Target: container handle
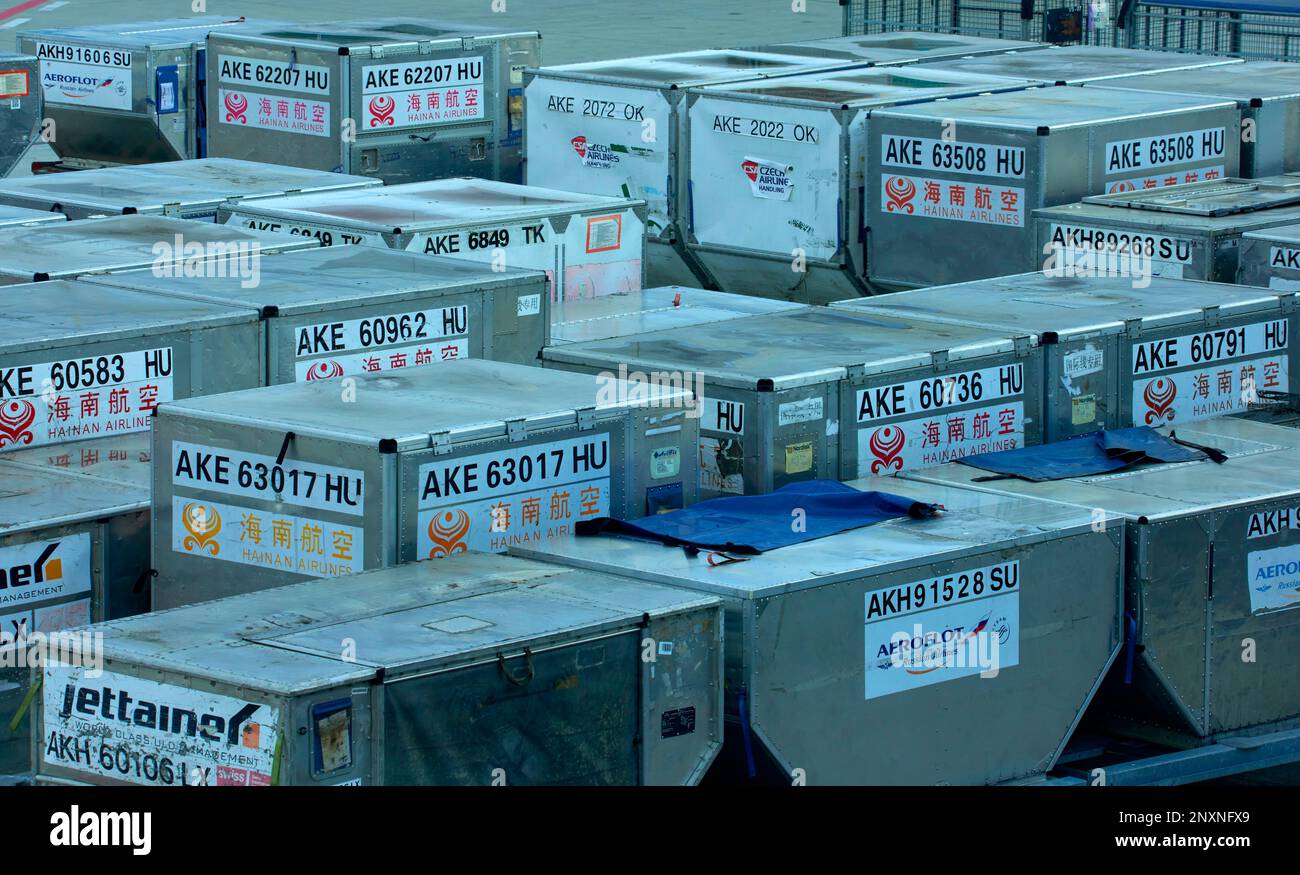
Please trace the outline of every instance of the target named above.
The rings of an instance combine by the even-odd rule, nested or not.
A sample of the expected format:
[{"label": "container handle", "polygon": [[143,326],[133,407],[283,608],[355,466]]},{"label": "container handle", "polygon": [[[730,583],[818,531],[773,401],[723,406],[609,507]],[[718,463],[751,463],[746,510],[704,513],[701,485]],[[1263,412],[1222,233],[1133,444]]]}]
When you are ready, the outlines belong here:
[{"label": "container handle", "polygon": [[513,672],[508,667],[504,653],[498,652],[498,664],[502,673],[511,684],[521,687],[525,686],[535,678],[535,668],[531,650],[526,648],[523,652],[526,662],[525,674],[520,675]]}]

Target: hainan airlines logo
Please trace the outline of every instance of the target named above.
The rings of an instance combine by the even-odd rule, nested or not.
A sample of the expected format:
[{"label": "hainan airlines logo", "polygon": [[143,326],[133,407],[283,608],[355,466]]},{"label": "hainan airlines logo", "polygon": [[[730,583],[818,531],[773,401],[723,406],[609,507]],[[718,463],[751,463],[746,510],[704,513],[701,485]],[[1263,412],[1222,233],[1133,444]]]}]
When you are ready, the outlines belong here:
[{"label": "hainan airlines logo", "polygon": [[1122,193],[1136,190],[1137,186],[1133,182],[1127,181],[1120,181],[1112,184],[1108,189],[1108,193]]},{"label": "hainan airlines logo", "polygon": [[886,212],[903,211],[909,214],[914,213],[914,207],[911,201],[916,193],[916,185],[912,180],[901,177],[891,177],[886,181],[885,190],[888,201],[886,208]]},{"label": "hainan airlines logo", "polygon": [[393,117],[396,105],[394,99],[388,96],[379,96],[369,100],[369,109],[373,116],[369,123],[372,128],[381,125],[391,126],[395,124]]},{"label": "hainan airlines logo", "polygon": [[8,445],[31,444],[34,438],[30,428],[35,419],[36,409],[30,401],[19,399],[12,399],[0,406],[0,450]]},{"label": "hainan airlines logo", "polygon": [[238,93],[227,93],[224,98],[224,104],[226,111],[225,121],[230,122],[237,122],[241,124],[246,124],[246,113],[248,106],[247,98],[243,95]]},{"label": "hainan airlines logo", "polygon": [[344,372],[343,366],[333,360],[323,360],[313,364],[306,372],[306,381],[315,381],[332,379],[343,376]]},{"label": "hainan airlines logo", "polygon": [[470,518],[464,510],[438,512],[430,521],[427,530],[430,539],[434,545],[427,557],[431,559],[447,557],[459,553],[466,553],[468,548],[464,540],[470,528]]},{"label": "hainan airlines logo", "polygon": [[1166,421],[1173,421],[1176,412],[1171,408],[1177,393],[1176,383],[1170,378],[1158,378],[1149,382],[1143,392],[1143,399],[1149,409],[1145,415],[1144,421],[1147,426]]},{"label": "hainan airlines logo", "polygon": [[905,444],[905,435],[900,427],[885,427],[874,431],[869,440],[869,448],[875,459],[872,463],[870,469],[873,475],[890,469],[901,470],[903,465],[903,461],[900,454]]},{"label": "hainan airlines logo", "polygon": [[182,518],[183,525],[189,533],[183,540],[182,545],[186,551],[207,552],[214,557],[220,553],[220,544],[214,540],[221,529],[221,520],[219,514],[214,507],[189,502],[183,509]]}]

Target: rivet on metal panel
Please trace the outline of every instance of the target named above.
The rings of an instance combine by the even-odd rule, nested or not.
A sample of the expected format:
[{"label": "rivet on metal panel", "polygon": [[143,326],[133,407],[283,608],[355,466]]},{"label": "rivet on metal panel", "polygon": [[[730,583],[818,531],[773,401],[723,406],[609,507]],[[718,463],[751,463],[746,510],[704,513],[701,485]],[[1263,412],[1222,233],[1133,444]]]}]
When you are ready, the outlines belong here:
[{"label": "rivet on metal panel", "polygon": [[[163,214],[167,216],[172,216],[181,217],[181,206],[179,202],[175,203],[163,204]],[[134,208],[127,208],[132,210],[134,213]]]},{"label": "rivet on metal panel", "polygon": [[595,426],[594,408],[580,408],[576,411],[579,430],[592,430]]},{"label": "rivet on metal panel", "polygon": [[856,364],[848,367],[846,370],[847,377],[852,380],[861,379],[865,374],[865,366],[862,364]]},{"label": "rivet on metal panel", "polygon": [[517,442],[523,440],[527,437],[527,430],[524,418],[506,420],[508,439],[512,442]]},{"label": "rivet on metal panel", "polygon": [[452,452],[452,447],[449,432],[445,432],[432,433],[430,436],[433,450],[436,456]]}]

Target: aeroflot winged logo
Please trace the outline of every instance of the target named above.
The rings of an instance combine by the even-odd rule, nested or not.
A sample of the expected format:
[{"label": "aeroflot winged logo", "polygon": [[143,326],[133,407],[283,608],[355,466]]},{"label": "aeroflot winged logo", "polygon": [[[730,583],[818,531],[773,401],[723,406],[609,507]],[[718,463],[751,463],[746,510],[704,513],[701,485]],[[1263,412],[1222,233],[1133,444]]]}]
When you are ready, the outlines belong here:
[{"label": "aeroflot winged logo", "polygon": [[226,121],[229,122],[235,121],[242,124],[246,124],[246,113],[248,106],[247,98],[241,94],[237,93],[227,93],[224,98],[224,104],[226,111]]},{"label": "aeroflot winged logo", "polygon": [[885,427],[874,431],[869,440],[869,447],[875,459],[871,465],[871,474],[877,474],[883,470],[887,471],[892,467],[896,470],[902,470],[903,461],[900,455],[905,443],[905,435],[901,428],[895,427]]},{"label": "aeroflot winged logo", "polygon": [[33,404],[29,401],[18,399],[11,399],[0,406],[0,450],[8,445],[31,444],[34,436],[30,428],[35,418],[36,410]]},{"label": "aeroflot winged logo", "polygon": [[916,184],[909,179],[897,177],[891,177],[886,181],[885,190],[888,200],[886,207],[887,212],[904,211],[909,214],[914,213],[914,207],[911,201],[916,193]]},{"label": "aeroflot winged logo", "polygon": [[468,552],[465,540],[470,528],[470,518],[465,510],[454,510],[436,514],[430,521],[428,528],[429,536],[434,545],[429,554],[430,559],[447,557],[459,553]]},{"label": "aeroflot winged logo", "polygon": [[186,551],[201,551],[206,550],[214,557],[220,553],[220,544],[213,540],[221,529],[221,518],[215,507],[190,502],[185,507],[182,514],[182,521],[189,534],[184,538],[182,545]]},{"label": "aeroflot winged logo", "polygon": [[1164,421],[1172,421],[1175,416],[1175,411],[1171,407],[1176,397],[1177,387],[1173,380],[1169,378],[1158,378],[1149,382],[1143,391],[1143,398],[1149,409],[1144,418],[1144,422],[1147,426]]},{"label": "aeroflot winged logo", "polygon": [[370,121],[370,126],[375,127],[381,125],[391,126],[395,124],[393,117],[396,103],[392,97],[383,95],[370,99],[369,104],[369,109],[373,117]]}]

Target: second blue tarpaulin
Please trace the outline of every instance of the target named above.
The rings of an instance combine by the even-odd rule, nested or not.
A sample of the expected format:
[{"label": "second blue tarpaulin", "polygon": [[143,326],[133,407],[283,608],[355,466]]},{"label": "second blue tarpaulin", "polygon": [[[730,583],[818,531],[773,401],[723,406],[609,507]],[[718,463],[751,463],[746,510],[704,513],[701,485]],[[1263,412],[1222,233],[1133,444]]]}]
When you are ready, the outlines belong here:
[{"label": "second blue tarpaulin", "polygon": [[964,464],[1001,475],[1039,482],[1117,472],[1138,464],[1202,461],[1209,459],[1220,462],[1222,453],[1212,448],[1190,446],[1147,426],[1093,432],[1058,442],[1006,451],[969,456],[959,461]]}]

